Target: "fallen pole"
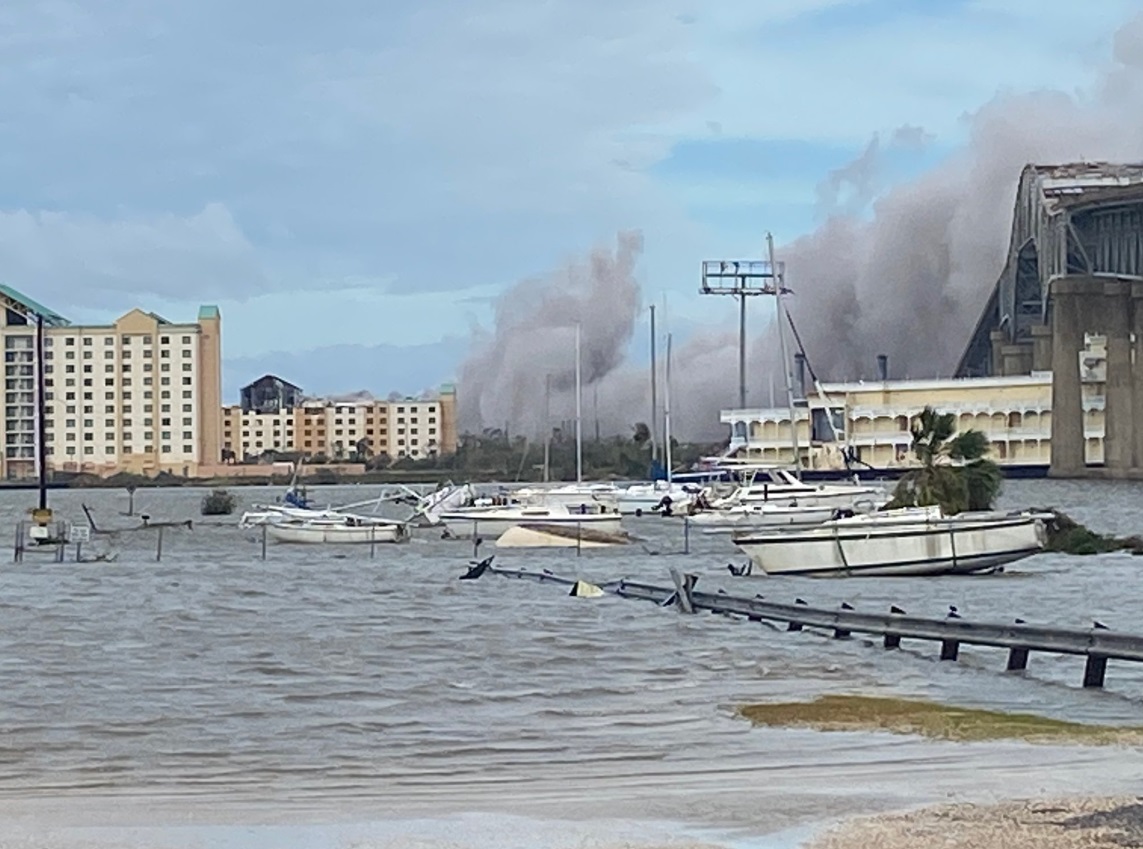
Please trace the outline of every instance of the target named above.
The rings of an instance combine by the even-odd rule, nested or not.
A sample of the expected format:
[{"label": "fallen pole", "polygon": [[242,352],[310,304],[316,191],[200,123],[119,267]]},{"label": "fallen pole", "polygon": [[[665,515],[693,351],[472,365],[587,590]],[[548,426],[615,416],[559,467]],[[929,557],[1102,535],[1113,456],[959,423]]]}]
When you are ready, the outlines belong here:
[{"label": "fallen pole", "polygon": [[[682,575],[671,569],[673,587],[620,579],[596,585],[606,594],[678,608],[682,613],[708,612],[786,624],[789,632],[811,627],[829,631],[840,640],[857,633],[882,637],[885,649],[899,648],[902,638],[939,642],[941,660],[957,660],[962,644],[1009,649],[1007,671],[1025,671],[1030,652],[1045,652],[1086,657],[1083,687],[1102,688],[1108,659],[1143,662],[1143,637],[1114,631],[1100,625],[1086,630],[1027,625],[1021,621],[1011,624],[966,621],[950,613],[950,618],[938,619],[910,616],[895,605],[888,614],[858,612],[847,606],[838,610],[811,607],[799,598],[792,604],[767,601],[761,595],[750,598],[694,590],[698,577],[692,574]],[[473,564],[463,579],[475,579],[487,574],[566,586],[576,586],[578,579],[562,577],[547,571],[536,572],[492,567],[494,556]]]}]

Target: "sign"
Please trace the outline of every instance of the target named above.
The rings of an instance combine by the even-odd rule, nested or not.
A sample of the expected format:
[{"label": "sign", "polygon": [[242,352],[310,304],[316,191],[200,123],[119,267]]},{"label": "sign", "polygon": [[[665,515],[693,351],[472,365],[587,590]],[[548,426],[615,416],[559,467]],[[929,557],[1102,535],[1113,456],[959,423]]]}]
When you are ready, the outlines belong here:
[{"label": "sign", "polygon": [[91,532],[89,527],[83,526],[71,525],[68,531],[68,538],[70,543],[84,543],[90,541]]}]

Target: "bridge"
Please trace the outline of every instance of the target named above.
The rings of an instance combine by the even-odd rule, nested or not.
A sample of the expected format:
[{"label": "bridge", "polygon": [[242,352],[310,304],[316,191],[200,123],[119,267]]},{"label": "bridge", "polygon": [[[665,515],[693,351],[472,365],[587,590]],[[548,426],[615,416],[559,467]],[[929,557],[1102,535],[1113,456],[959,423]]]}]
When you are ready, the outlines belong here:
[{"label": "bridge", "polygon": [[[1086,162],[1051,166],[1029,164],[1022,173],[1017,193],[1007,260],[957,368],[957,376],[1012,375],[1051,370],[1053,377],[1051,474],[1062,477],[1102,476],[1143,478],[1143,165]],[[1092,336],[1106,339],[1104,469],[1092,469],[1085,466],[1081,376],[1083,352]]]}]

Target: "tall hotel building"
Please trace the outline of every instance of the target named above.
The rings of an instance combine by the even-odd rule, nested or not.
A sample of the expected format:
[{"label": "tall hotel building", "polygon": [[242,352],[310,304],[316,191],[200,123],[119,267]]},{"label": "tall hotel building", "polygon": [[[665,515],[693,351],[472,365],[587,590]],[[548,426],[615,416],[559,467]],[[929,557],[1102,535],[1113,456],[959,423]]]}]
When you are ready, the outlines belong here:
[{"label": "tall hotel building", "polygon": [[50,470],[105,475],[120,471],[151,475],[161,472],[192,476],[219,463],[221,452],[221,318],[216,306],[202,306],[196,322],[175,323],[136,308],[109,325],[78,326],[11,288],[0,286],[3,322],[0,328],[5,357],[4,451],[1,475],[5,480],[36,476],[35,428],[36,424],[35,340],[37,314],[44,317],[44,361],[47,463]]}]

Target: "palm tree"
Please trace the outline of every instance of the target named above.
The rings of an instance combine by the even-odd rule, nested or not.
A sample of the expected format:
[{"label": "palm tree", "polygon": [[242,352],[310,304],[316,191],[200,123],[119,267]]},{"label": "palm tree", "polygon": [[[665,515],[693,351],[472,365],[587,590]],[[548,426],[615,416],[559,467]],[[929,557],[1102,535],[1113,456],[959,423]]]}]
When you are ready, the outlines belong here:
[{"label": "palm tree", "polygon": [[1002,476],[999,467],[985,457],[989,448],[987,436],[973,429],[955,436],[956,415],[938,413],[931,407],[927,407],[911,421],[912,449],[921,465],[903,476],[897,485],[891,507],[939,505],[948,516],[968,510],[986,510],[991,508],[1000,490]]}]

